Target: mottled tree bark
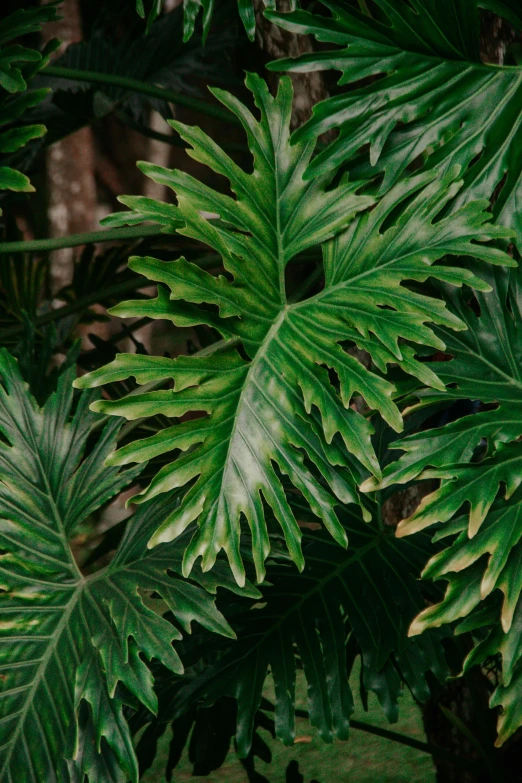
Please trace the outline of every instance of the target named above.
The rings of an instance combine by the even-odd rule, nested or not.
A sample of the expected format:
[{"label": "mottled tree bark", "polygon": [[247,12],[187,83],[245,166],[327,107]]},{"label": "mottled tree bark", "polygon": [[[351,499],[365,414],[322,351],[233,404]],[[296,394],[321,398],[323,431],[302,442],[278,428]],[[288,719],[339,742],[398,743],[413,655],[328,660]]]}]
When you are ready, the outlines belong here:
[{"label": "mottled tree bark", "polygon": [[[267,62],[285,57],[295,57],[313,51],[312,41],[310,37],[297,35],[284,30],[266,19],[263,14],[265,6],[262,0],[253,0],[256,13],[256,42]],[[322,76],[318,71],[304,74],[290,74],[294,88],[294,101],[292,117],[292,127],[299,127],[310,117],[312,108],[317,102],[328,96]],[[288,12],[290,8],[289,0],[281,0],[278,4],[278,10],[282,12]],[[269,74],[268,79],[273,84],[277,82],[279,75]]]},{"label": "mottled tree bark", "polygon": [[[93,230],[96,226],[96,189],[94,173],[94,149],[91,129],[86,127],[56,143],[49,148],[46,161],[47,171],[49,236],[56,237]],[[60,51],[68,45],[82,39],[81,20],[78,0],[64,0],[60,10],[63,19],[45,26],[46,39],[57,38],[63,42]],[[52,252],[50,274],[52,295],[71,281],[73,270],[73,249],[63,249]]]}]

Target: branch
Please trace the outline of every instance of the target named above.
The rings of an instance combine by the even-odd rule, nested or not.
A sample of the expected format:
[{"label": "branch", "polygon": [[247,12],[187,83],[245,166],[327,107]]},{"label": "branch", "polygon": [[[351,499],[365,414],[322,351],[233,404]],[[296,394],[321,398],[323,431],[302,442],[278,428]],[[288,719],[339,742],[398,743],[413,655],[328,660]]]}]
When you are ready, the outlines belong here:
[{"label": "branch", "polygon": [[[363,731],[413,748],[417,750],[445,760],[463,769],[476,769],[479,762],[473,761],[460,756],[437,746],[423,742],[395,731],[390,730],[361,721],[350,719],[350,727],[354,729]],[[296,716],[309,720],[309,713],[305,710],[298,709],[294,711]],[[273,705],[262,708],[272,711]]]},{"label": "branch", "polygon": [[161,229],[157,226],[134,226],[70,235],[63,237],[0,243],[0,255],[18,253],[41,252],[109,241],[114,241],[128,239],[138,239],[153,236],[158,236],[162,235]]},{"label": "branch", "polygon": [[240,124],[235,116],[223,108],[208,103],[197,98],[189,97],[178,92],[139,80],[122,76],[59,66],[50,65],[41,71],[41,76],[48,76],[116,87],[147,95],[181,106],[195,110],[227,123]]}]

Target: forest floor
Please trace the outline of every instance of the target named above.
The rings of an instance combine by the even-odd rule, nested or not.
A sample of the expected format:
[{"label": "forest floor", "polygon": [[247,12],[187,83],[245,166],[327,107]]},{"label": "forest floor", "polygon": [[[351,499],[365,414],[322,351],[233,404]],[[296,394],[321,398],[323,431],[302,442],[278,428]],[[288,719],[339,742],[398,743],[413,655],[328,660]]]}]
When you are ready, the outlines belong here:
[{"label": "forest floor", "polygon": [[[288,749],[261,731],[271,749],[273,758],[271,765],[258,761],[255,768],[272,783],[285,783],[285,771],[291,761],[296,760],[306,783],[435,783],[435,774],[431,756],[425,753],[360,730],[352,729],[350,739],[346,742],[323,743],[306,719],[296,719],[296,744]],[[425,742],[425,737],[420,712],[407,690],[401,696],[399,721],[391,727],[384,715],[375,696],[371,693],[367,713],[357,699],[353,718],[377,726],[390,729]],[[190,764],[186,755],[174,773],[173,782],[190,781],[194,783],[248,783],[248,778],[232,750],[225,765],[210,775],[202,777],[192,777]],[[164,773],[169,737],[167,737],[153,767],[143,778],[143,783],[165,783]],[[303,679],[298,679],[297,708],[306,709],[306,685]],[[357,693],[357,678],[353,677],[352,690]]]}]

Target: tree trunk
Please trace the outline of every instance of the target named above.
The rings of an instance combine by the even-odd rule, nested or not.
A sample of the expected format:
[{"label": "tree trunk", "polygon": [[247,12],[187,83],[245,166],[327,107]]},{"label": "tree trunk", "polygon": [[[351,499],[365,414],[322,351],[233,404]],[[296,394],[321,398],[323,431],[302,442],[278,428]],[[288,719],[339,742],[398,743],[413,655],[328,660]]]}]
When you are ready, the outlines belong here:
[{"label": "tree trunk", "polygon": [[[265,7],[263,0],[254,0],[254,4],[256,16],[256,43],[263,54],[266,62],[285,57],[295,57],[313,51],[312,41],[309,36],[302,36],[291,33],[275,25],[266,19],[263,14]],[[322,76],[319,72],[300,74],[290,74],[294,88],[294,100],[292,116],[292,128],[300,127],[310,116],[312,108],[316,103],[328,96]],[[278,11],[287,12],[291,9],[289,0],[282,0],[278,4]],[[273,84],[278,81],[279,75],[269,74],[267,78]]]},{"label": "tree trunk", "polygon": [[[48,151],[46,164],[47,172],[49,236],[56,237],[94,230],[97,224],[96,207],[97,202],[94,172],[94,150],[92,133],[90,127],[85,127],[51,146]],[[61,10],[62,19],[45,26],[44,31],[47,39],[58,38],[63,42],[60,52],[69,45],[82,39],[81,19],[78,0],[64,0]],[[50,282],[52,295],[72,281],[74,251],[68,248],[54,251],[51,255]]]},{"label": "tree trunk", "polygon": [[481,670],[475,670],[465,677],[452,680],[446,683],[438,699],[429,702],[423,706],[423,722],[428,742],[453,753],[461,758],[474,763],[477,769],[468,771],[442,760],[438,757],[434,757],[437,783],[508,783],[514,783],[518,778],[510,778],[503,769],[503,761],[500,751],[494,749],[496,714],[489,709],[490,684]]}]

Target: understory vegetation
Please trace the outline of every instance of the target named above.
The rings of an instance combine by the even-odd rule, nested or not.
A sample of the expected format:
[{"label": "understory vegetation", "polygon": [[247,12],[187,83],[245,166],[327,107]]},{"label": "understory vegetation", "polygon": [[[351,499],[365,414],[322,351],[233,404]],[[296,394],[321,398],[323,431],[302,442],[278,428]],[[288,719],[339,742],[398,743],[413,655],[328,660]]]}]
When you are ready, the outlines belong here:
[{"label": "understory vegetation", "polygon": [[[522,13],[517,0],[280,0],[61,0],[45,3],[5,0],[0,21],[0,783],[126,783],[239,773],[251,783],[309,783],[304,746],[325,749],[319,783],[333,783],[346,755],[353,780],[412,780],[415,750],[425,781],[522,781],[522,270]],[[408,750],[376,763],[374,737]]]}]

